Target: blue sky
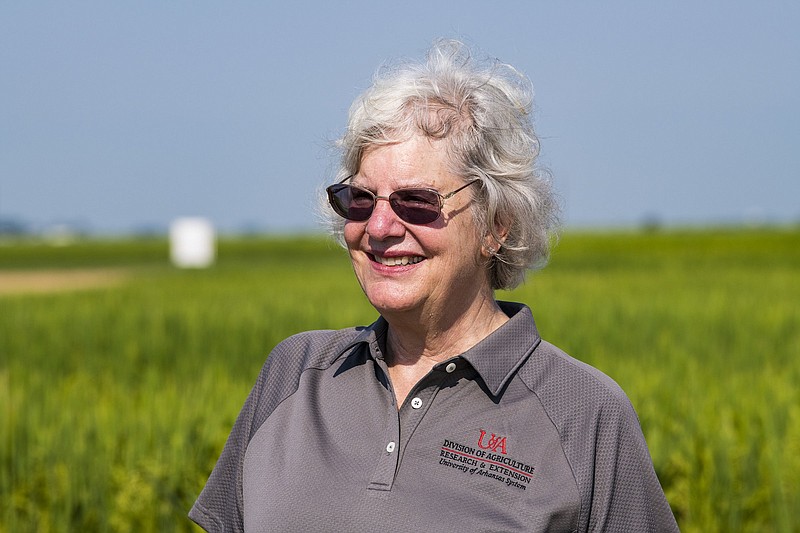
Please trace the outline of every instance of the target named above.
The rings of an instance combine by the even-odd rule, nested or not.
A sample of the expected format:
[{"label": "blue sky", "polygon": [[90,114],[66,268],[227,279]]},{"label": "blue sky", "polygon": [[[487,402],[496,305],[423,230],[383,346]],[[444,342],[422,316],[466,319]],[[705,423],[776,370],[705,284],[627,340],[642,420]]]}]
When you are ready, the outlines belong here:
[{"label": "blue sky", "polygon": [[477,2],[416,2],[5,2],[0,5],[0,219],[17,219],[37,229],[65,221],[95,232],[120,233],[147,228],[164,228],[178,216],[206,216],[223,232],[249,227],[275,232],[316,229],[315,195],[332,177],[336,159],[330,143],[341,133],[351,100],[364,89],[381,61],[401,57],[420,57],[436,37],[457,37],[527,73],[536,91],[535,122],[543,144],[542,162],[551,170],[564,206],[565,225],[598,227],[636,225],[649,218],[680,225],[756,221],[798,222],[800,211],[800,2]]}]

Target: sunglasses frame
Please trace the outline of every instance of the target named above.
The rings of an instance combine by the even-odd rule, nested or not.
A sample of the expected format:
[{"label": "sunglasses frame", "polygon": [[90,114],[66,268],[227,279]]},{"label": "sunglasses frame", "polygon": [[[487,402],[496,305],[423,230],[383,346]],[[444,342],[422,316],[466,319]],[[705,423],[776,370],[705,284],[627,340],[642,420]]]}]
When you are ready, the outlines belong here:
[{"label": "sunglasses frame", "polygon": [[[480,179],[475,179],[471,180],[462,186],[444,195],[434,188],[417,187],[403,188],[395,190],[387,196],[379,196],[360,186],[344,183],[355,176],[351,175],[340,181],[326,188],[330,205],[337,214],[343,218],[355,222],[365,222],[372,216],[378,200],[386,200],[389,204],[393,212],[402,220],[407,223],[414,225],[423,225],[432,223],[440,218],[444,202],[459,192],[480,181]],[[405,218],[402,213],[397,211],[391,197],[399,192],[404,192],[406,191],[423,191],[435,194],[438,199],[437,213],[436,217],[429,221],[425,222],[413,222]],[[369,215],[362,220],[349,218],[337,209],[338,203],[334,201],[335,195],[344,188],[336,187],[340,185],[357,190],[365,193],[372,198],[372,206],[369,211]]]}]

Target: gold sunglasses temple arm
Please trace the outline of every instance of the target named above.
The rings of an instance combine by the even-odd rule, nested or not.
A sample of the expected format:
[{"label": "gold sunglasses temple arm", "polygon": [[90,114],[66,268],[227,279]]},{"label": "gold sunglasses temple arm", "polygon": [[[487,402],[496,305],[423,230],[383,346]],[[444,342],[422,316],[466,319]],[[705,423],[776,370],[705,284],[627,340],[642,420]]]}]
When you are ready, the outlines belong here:
[{"label": "gold sunglasses temple arm", "polygon": [[463,190],[472,185],[481,181],[481,180],[477,178],[470,181],[464,185],[453,191],[445,195],[440,195],[442,202],[450,198],[459,192]]}]

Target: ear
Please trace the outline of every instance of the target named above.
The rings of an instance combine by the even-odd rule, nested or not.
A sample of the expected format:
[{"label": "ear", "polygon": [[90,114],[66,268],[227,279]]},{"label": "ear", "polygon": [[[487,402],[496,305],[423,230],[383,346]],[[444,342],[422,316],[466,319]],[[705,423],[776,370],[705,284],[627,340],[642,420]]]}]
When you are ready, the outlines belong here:
[{"label": "ear", "polygon": [[494,228],[494,232],[488,234],[484,236],[483,243],[481,250],[482,255],[487,258],[492,258],[499,252],[507,237],[508,233],[508,228],[496,223]]}]

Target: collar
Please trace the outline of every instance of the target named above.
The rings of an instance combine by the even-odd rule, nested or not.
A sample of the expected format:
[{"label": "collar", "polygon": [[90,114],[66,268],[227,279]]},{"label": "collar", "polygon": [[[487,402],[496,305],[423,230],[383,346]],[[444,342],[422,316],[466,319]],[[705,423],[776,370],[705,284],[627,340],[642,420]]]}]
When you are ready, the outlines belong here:
[{"label": "collar", "polygon": [[370,357],[377,360],[384,360],[384,355],[382,345],[385,341],[385,337],[388,330],[388,323],[381,315],[377,320],[370,325],[365,327],[359,327],[357,335],[353,339],[344,349],[338,352],[339,354],[344,353],[356,346],[363,343],[368,345]]},{"label": "collar", "polygon": [[507,384],[541,341],[531,310],[524,304],[499,301],[500,308],[510,317],[508,321],[481,341],[460,356],[470,363],[480,376],[493,396],[498,396]]},{"label": "collar", "polygon": [[[524,304],[499,301],[499,305],[509,318],[507,322],[471,348],[459,356],[468,362],[480,376],[493,396],[499,395],[506,385],[541,341],[530,308]],[[382,316],[372,324],[361,330],[345,350],[363,342],[369,345],[370,356],[376,359],[384,359],[384,354],[381,346],[384,341],[389,324]],[[443,368],[447,362],[435,366]]]}]

